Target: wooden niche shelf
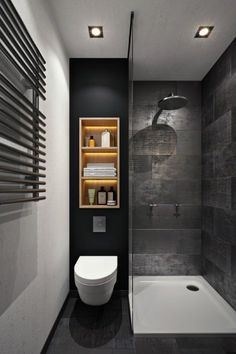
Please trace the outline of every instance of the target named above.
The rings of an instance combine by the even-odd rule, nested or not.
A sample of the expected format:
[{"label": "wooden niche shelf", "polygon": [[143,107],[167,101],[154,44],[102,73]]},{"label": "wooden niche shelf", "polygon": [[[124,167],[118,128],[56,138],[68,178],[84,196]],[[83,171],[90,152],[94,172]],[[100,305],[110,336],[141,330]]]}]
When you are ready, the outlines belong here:
[{"label": "wooden niche shelf", "polygon": [[[119,139],[120,133],[119,118],[115,117],[103,118],[95,117],[97,118],[79,118],[79,125],[80,136],[79,141],[79,208],[91,208],[112,209],[120,207],[120,144]],[[99,176],[85,176],[84,169],[92,164],[108,163],[116,169],[114,176],[105,175]],[[111,206],[109,205],[98,205],[98,201],[97,194],[102,186],[108,192],[112,186],[115,193],[116,204]],[[110,147],[101,147],[101,134],[106,130],[110,131]],[[88,189],[96,189],[94,204],[89,205]],[[90,136],[93,136],[95,143],[95,147],[88,147],[89,143],[88,143]]]}]

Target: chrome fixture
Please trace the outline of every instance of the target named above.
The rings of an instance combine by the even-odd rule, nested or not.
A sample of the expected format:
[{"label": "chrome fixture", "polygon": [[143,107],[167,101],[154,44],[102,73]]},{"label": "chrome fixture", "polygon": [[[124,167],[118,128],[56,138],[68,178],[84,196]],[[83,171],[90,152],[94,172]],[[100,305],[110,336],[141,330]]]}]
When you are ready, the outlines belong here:
[{"label": "chrome fixture", "polygon": [[179,213],[180,205],[181,204],[176,203],[175,206],[175,213],[173,214],[176,218],[180,216],[182,214]]},{"label": "chrome fixture", "polygon": [[149,207],[150,216],[153,216],[153,208],[159,206],[155,203],[151,203],[150,202]]},{"label": "chrome fixture", "polygon": [[174,95],[174,93],[171,93],[170,95],[164,98],[158,102],[158,106],[160,109],[156,114],[153,119],[152,124],[152,126],[155,126],[159,117],[163,110],[176,110],[182,108],[187,104],[188,100],[186,97],[177,95]]}]

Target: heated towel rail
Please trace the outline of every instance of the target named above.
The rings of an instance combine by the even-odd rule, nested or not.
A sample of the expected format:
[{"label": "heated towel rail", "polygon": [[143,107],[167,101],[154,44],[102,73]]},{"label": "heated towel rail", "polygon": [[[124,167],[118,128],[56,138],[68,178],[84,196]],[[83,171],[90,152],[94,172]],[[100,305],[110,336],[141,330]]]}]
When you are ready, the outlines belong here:
[{"label": "heated towel rail", "polygon": [[46,87],[45,60],[33,40],[13,4],[10,0],[0,0],[0,205],[38,201],[46,199],[45,192],[46,163],[45,156],[46,129],[45,116],[39,109],[39,103],[40,99],[45,100]]}]

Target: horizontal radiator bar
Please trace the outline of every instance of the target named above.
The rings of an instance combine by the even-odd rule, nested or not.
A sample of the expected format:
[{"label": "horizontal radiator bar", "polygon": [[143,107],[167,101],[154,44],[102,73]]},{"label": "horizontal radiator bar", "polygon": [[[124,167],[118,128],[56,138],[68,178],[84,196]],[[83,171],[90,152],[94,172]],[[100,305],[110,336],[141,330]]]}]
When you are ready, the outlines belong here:
[{"label": "horizontal radiator bar", "polygon": [[27,202],[36,201],[44,200],[46,199],[45,195],[44,197],[35,197],[29,198],[15,199],[15,200],[13,199],[0,201],[0,205],[13,204],[19,203],[23,203]]},{"label": "horizontal radiator bar", "polygon": [[0,35],[1,39],[0,44],[0,205],[12,204],[45,200],[46,196],[39,194],[47,192],[45,188],[41,187],[46,185],[46,166],[44,165],[46,162],[46,125],[45,121],[46,117],[39,109],[40,99],[46,100],[46,84],[46,62],[33,40],[11,0],[0,0]]}]

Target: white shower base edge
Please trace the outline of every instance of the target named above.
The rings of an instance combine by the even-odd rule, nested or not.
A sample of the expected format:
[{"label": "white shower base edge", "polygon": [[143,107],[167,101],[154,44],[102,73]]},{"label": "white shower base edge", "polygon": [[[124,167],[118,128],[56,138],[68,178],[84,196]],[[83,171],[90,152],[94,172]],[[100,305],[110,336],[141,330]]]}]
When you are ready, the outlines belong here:
[{"label": "white shower base edge", "polygon": [[[133,280],[133,329],[135,334],[231,334],[236,333],[236,313],[232,307],[200,276],[135,276]],[[200,291],[191,291],[186,288],[187,285],[194,285],[198,287]]]}]

